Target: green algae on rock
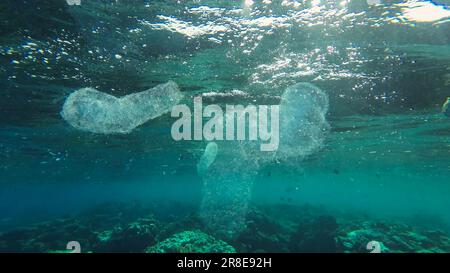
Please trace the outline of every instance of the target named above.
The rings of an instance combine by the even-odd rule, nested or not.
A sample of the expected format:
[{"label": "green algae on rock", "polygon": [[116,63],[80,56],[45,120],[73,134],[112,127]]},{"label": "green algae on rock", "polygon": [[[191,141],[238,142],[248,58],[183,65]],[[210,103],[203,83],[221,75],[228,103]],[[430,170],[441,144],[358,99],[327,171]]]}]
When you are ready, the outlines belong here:
[{"label": "green algae on rock", "polygon": [[145,252],[148,253],[235,253],[236,251],[233,247],[221,240],[216,239],[213,237],[200,231],[185,231],[176,234],[157,244],[146,249]]}]

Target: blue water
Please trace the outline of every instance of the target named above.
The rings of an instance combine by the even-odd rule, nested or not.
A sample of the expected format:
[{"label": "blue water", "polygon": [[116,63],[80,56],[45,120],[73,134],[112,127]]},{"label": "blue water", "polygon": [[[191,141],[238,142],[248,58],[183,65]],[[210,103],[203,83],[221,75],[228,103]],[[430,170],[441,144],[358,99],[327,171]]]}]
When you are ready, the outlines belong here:
[{"label": "blue water", "polygon": [[[350,231],[367,230],[367,240],[380,240],[391,252],[450,252],[450,183],[450,118],[442,113],[441,107],[450,95],[450,1],[257,1],[83,1],[78,5],[70,5],[64,0],[38,1],[8,1],[0,3],[0,230],[0,252],[35,252],[64,250],[69,240],[85,240],[91,251],[118,251],[143,252],[143,248],[134,248],[129,237],[120,238],[123,248],[97,247],[95,239],[76,238],[68,227],[57,241],[43,236],[63,218],[67,226],[105,215],[123,217],[101,225],[89,224],[86,233],[95,234],[122,226],[150,214],[160,221],[162,231],[147,246],[160,242],[178,232],[198,229],[233,246],[239,252],[365,252],[364,247],[343,247],[339,242],[352,239]],[[167,112],[125,134],[98,134],[77,129],[64,120],[60,113],[68,94],[86,86],[119,97],[143,91],[169,81],[175,81],[185,98],[180,102],[192,106],[193,97],[203,94],[204,104],[279,104],[287,87],[303,81],[312,84],[324,92],[330,101],[326,118],[329,128],[324,136],[314,140],[314,149],[303,151],[300,143],[298,156],[266,160],[263,153],[247,149],[243,157],[238,142],[217,142],[220,151],[206,175],[197,173],[197,164],[203,153],[208,141],[173,141],[170,128],[175,120]],[[316,246],[332,237],[337,246],[318,249],[303,243],[301,228],[321,229],[314,225],[317,216],[326,215],[336,220],[337,226],[326,236],[319,232],[314,238]],[[112,203],[110,212],[92,212],[105,206]],[[383,231],[378,230],[378,222],[390,227]],[[420,235],[431,242],[418,244]],[[441,239],[428,234],[437,230]],[[9,232],[20,232],[17,238]]]}]

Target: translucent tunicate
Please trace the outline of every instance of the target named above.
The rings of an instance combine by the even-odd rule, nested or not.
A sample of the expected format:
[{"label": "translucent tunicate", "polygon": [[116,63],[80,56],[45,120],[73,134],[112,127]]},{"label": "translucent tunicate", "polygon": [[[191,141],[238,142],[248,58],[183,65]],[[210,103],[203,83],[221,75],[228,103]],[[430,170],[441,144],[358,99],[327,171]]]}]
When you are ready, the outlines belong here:
[{"label": "translucent tunicate", "polygon": [[317,87],[309,83],[298,83],[287,88],[281,97],[280,110],[280,142],[277,154],[277,158],[281,159],[293,157],[303,157],[312,153],[322,145],[325,135],[329,128],[329,124],[326,120],[326,115],[329,103],[327,94]]},{"label": "translucent tunicate", "polygon": [[[314,85],[309,83],[302,82],[288,87],[282,95],[279,107],[279,121],[277,122],[279,126],[279,144],[277,150],[272,152],[268,152],[260,151],[260,144],[265,141],[243,141],[240,143],[244,154],[262,164],[266,164],[270,162],[291,159],[301,159],[313,153],[322,146],[326,134],[330,126],[326,119],[329,103],[327,94],[319,88]],[[266,121],[270,124],[272,122]]]},{"label": "translucent tunicate", "polygon": [[251,192],[254,181],[257,175],[258,167],[255,161],[249,160],[243,157],[239,152],[239,148],[232,142],[222,142],[220,145],[220,150],[213,164],[207,169],[202,178],[203,185],[202,194],[202,199],[199,214],[208,230],[214,233],[218,238],[225,239],[229,239],[236,238],[245,227],[248,206],[251,199]]},{"label": "translucent tunicate", "polygon": [[265,164],[270,164],[274,159],[281,160],[302,159],[318,150],[323,142],[329,127],[326,117],[328,109],[328,98],[325,92],[310,83],[299,83],[287,88],[283,94],[280,102],[279,133],[279,146],[276,152],[266,152],[260,151],[260,143],[256,141],[242,141],[240,146],[229,142],[221,143],[221,149],[214,162],[206,171],[202,177],[204,185],[200,214],[206,223],[206,227],[215,232],[217,236],[226,239],[235,238],[245,228],[246,216],[251,195],[251,190],[260,168]]},{"label": "translucent tunicate", "polygon": [[202,176],[204,175],[210,166],[214,161],[217,155],[218,151],[218,145],[214,142],[209,142],[206,147],[204,153],[200,159],[197,165],[197,170],[199,175]]},{"label": "translucent tunicate", "polygon": [[78,129],[95,133],[111,134],[112,133],[128,133],[138,126],[167,112],[183,98],[183,95],[175,82],[170,81],[167,83],[161,84],[151,89],[137,93],[130,94],[120,98],[104,93],[92,88],[83,88],[76,91],[69,95],[64,104],[61,113],[62,117],[72,126]]}]

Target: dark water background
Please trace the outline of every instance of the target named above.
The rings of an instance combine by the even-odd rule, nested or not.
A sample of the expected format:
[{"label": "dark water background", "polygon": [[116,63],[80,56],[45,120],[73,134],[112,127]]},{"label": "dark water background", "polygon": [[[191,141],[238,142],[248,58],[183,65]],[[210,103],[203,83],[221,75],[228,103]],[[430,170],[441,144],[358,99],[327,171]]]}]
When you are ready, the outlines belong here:
[{"label": "dark water background", "polygon": [[210,95],[210,102],[242,104],[276,102],[286,87],[298,82],[311,82],[325,91],[330,99],[329,121],[332,128],[324,146],[316,153],[295,164],[272,164],[259,171],[253,191],[253,202],[265,204],[312,204],[347,212],[357,212],[383,219],[401,219],[421,226],[438,224],[446,230],[450,221],[450,119],[440,113],[440,108],[450,92],[450,24],[448,20],[448,1],[421,2],[427,7],[442,8],[447,17],[424,22],[407,14],[415,1],[382,1],[383,5],[370,5],[364,1],[350,1],[345,5],[337,1],[321,1],[320,8],[312,6],[311,1],[255,1],[251,5],[242,1],[82,1],[81,6],[70,6],[63,0],[26,1],[22,0],[2,0],[0,8],[0,229],[9,229],[41,220],[79,211],[107,201],[174,203],[197,205],[201,197],[202,183],[196,172],[196,164],[203,151],[205,142],[174,142],[170,136],[171,117],[164,115],[143,125],[127,135],[99,135],[78,131],[64,122],[59,113],[67,95],[82,87],[91,87],[118,96],[145,90],[170,80],[176,81],[189,104],[195,94],[214,92],[228,94],[232,90],[242,90],[246,95]]}]

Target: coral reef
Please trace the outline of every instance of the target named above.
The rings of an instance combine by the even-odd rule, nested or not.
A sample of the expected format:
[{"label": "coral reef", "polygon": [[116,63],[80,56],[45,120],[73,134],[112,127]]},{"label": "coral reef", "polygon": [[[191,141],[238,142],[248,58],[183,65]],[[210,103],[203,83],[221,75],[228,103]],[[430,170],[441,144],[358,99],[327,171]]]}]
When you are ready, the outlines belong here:
[{"label": "coral reef", "polygon": [[450,252],[450,238],[444,232],[437,230],[417,230],[405,224],[398,223],[376,222],[365,221],[351,226],[340,231],[340,233],[337,238],[339,252],[367,252],[366,246],[368,242],[373,240],[381,243],[381,252],[401,253],[404,252],[414,252],[437,253]]},{"label": "coral reef", "polygon": [[372,241],[380,242],[380,252],[405,253],[418,252],[435,253],[450,252],[450,237],[445,232],[433,227],[421,227],[397,221],[378,221],[363,215],[351,214],[341,214],[329,211],[321,207],[285,205],[251,206],[245,222],[245,228],[235,239],[219,240],[220,232],[204,228],[202,220],[195,212],[193,206],[191,213],[184,212],[178,215],[167,215],[166,211],[174,211],[173,208],[155,205],[148,207],[135,204],[111,203],[102,205],[78,215],[39,223],[29,226],[0,233],[0,252],[37,252],[68,253],[66,246],[69,241],[78,241],[81,246],[81,252],[101,252],[162,253],[177,252],[214,253],[247,252],[257,253],[264,252],[337,252],[365,253],[370,252],[366,245]]},{"label": "coral reef", "polygon": [[[334,217],[312,209],[308,206],[300,208],[296,208],[291,206],[280,206],[267,209],[267,208],[262,211],[253,207],[248,216],[247,229],[241,234],[236,243],[241,246],[240,250],[247,252],[336,252],[335,236],[338,226]],[[286,215],[283,217],[276,217],[274,216]]]},{"label": "coral reef", "polygon": [[99,243],[96,250],[103,252],[118,252],[122,253],[127,252],[141,252],[149,245],[156,243],[160,228],[158,221],[154,219],[153,215],[149,215],[145,217],[140,218],[133,222],[128,224],[124,227],[119,226],[115,227],[111,230],[107,230],[97,233],[97,236]]},{"label": "coral reef", "polygon": [[178,233],[155,245],[146,249],[145,252],[148,253],[235,253],[236,251],[234,248],[223,241],[216,239],[209,235],[197,230],[198,231],[186,231]]},{"label": "coral reef", "polygon": [[297,231],[291,236],[290,241],[290,250],[293,252],[324,252],[329,253],[336,252],[337,250],[335,239],[336,234],[339,227],[334,217],[329,215],[322,215],[324,216],[319,216],[299,224]]}]

